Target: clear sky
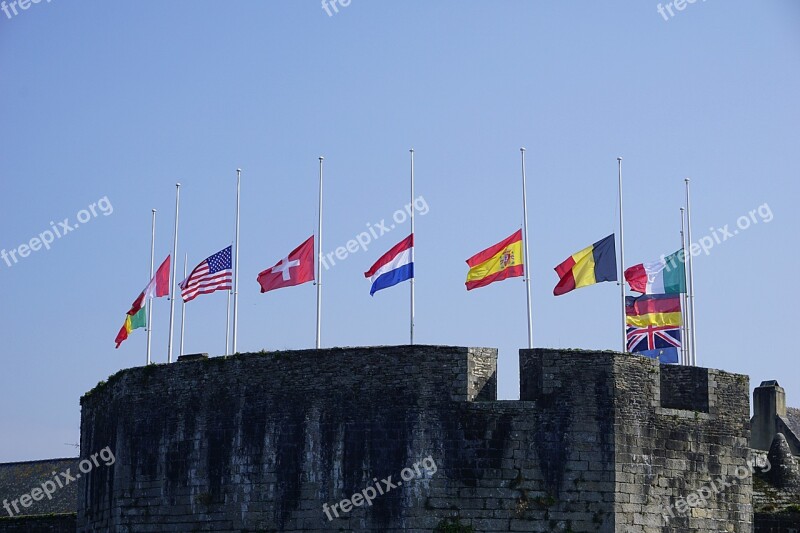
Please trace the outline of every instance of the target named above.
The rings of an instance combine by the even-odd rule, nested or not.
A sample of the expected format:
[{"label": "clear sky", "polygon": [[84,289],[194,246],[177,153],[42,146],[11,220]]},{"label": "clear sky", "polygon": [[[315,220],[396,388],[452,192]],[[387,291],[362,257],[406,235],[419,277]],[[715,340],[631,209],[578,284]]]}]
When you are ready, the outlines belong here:
[{"label": "clear sky", "polygon": [[[326,158],[325,251],[332,251],[408,203],[408,148],[416,149],[417,192],[427,211],[417,217],[417,342],[500,348],[499,391],[502,398],[518,398],[518,349],[526,344],[525,291],[519,278],[467,293],[465,258],[517,231],[522,221],[519,147],[527,146],[535,345],[543,347],[620,348],[619,287],[609,282],[554,298],[555,264],[616,229],[616,157],[624,156],[627,263],[645,262],[677,249],[684,177],[692,177],[695,240],[756,211],[749,227],[696,259],[698,354],[700,365],[751,375],[751,386],[775,378],[787,389],[789,404],[800,406],[800,377],[792,337],[797,289],[800,153],[800,5],[795,1],[708,0],[660,15],[655,1],[556,2],[414,1],[395,2],[356,0],[329,16],[318,1],[43,2],[0,16],[0,248],[12,251],[65,219],[87,221],[46,248],[0,266],[0,462],[75,455],[79,434],[79,397],[113,372],[145,363],[145,333],[140,329],[117,351],[112,343],[129,306],[148,282],[151,208],[158,209],[157,260],[171,252],[176,181],[183,183],[179,256],[195,264],[233,240],[235,168],[242,167],[240,351],[310,348],[314,344],[315,288],[311,284],[261,295],[255,277],[309,237],[315,229],[318,155]],[[371,296],[362,272],[408,232],[407,222],[324,273],[323,346],[403,344],[408,337],[408,289],[400,286]],[[224,352],[226,296],[218,292],[188,305],[186,352]],[[169,303],[164,298],[154,305],[154,361],[166,362]],[[80,212],[96,202],[96,217]]]}]

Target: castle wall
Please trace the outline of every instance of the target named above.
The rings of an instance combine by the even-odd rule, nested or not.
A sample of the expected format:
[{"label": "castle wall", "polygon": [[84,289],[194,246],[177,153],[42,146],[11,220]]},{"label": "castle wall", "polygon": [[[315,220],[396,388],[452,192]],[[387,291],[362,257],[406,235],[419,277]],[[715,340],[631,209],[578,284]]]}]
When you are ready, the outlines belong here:
[{"label": "castle wall", "polygon": [[[652,360],[638,357],[626,360],[616,359],[615,387],[617,391],[616,426],[616,509],[617,527],[629,532],[657,531],[658,525],[665,524],[674,531],[730,531],[749,533],[752,529],[752,469],[749,464],[749,382],[747,377],[715,370],[664,366]],[[664,387],[671,380],[673,385]]]},{"label": "castle wall", "polygon": [[[123,371],[82,399],[82,451],[111,447],[117,459],[113,467],[93,470],[80,480],[78,531],[162,532],[167,531],[431,531],[449,518],[480,532],[538,531],[684,531],[683,525],[666,527],[658,507],[664,498],[686,494],[698,483],[747,460],[738,444],[747,445],[747,382],[741,390],[740,377],[713,371],[700,372],[709,393],[705,398],[693,380],[691,393],[672,385],[668,404],[707,405],[706,412],[662,408],[664,380],[657,363],[644,358],[612,353],[536,350],[521,351],[521,401],[496,401],[496,351],[488,349],[409,346],[252,354]],[[746,483],[728,490],[706,512],[735,526],[728,531],[749,531],[750,514],[736,503],[750,488]],[[389,477],[397,487],[329,520],[323,510]],[[424,467],[400,486],[401,474],[415,463]],[[697,467],[692,475],[680,469]]]},{"label": "castle wall", "polygon": [[23,516],[14,518],[0,517],[0,532],[5,533],[74,533],[76,530],[76,516],[74,512],[70,514],[53,514],[41,516]]}]

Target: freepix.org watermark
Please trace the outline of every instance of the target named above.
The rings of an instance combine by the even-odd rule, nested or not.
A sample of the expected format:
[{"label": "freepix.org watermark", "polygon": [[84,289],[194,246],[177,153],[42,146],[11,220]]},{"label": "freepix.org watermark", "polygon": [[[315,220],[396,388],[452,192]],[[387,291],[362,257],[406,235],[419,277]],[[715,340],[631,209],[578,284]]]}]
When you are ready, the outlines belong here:
[{"label": "freepix.org watermark", "polygon": [[60,239],[102,214],[104,217],[113,214],[114,208],[106,195],[96,202],[92,203],[85,209],[80,210],[76,215],[77,223],[72,223],[68,217],[57,223],[50,221],[50,228],[42,232],[36,237],[31,238],[28,242],[22,244],[10,250],[3,248],[0,252],[0,258],[9,268],[18,263],[20,259],[27,258],[31,253],[40,251],[42,249],[49,250],[56,239]]},{"label": "freepix.org watermark", "polygon": [[[710,227],[709,233],[701,237],[694,242],[687,245],[687,251],[681,250],[666,262],[666,270],[669,271],[685,262],[686,256],[690,254],[694,257],[704,254],[709,256],[712,249],[756,225],[760,222],[769,223],[774,219],[774,215],[769,205],[765,203],[741,216],[737,220],[733,229],[730,223],[718,228]],[[660,259],[666,260],[667,256],[665,253]]]},{"label": "freepix.org watermark", "polygon": [[111,467],[115,462],[115,457],[109,446],[81,461],[77,466],[81,473],[72,474],[70,469],[66,469],[63,473],[52,472],[53,478],[45,481],[39,486],[11,501],[4,499],[2,505],[10,517],[21,514],[20,506],[24,509],[29,508],[33,503],[45,499],[52,500],[53,494],[81,478],[82,474],[87,474],[101,465],[100,459],[105,467]]},{"label": "freepix.org watermark", "polygon": [[351,3],[352,0],[322,0],[321,2],[323,10],[331,17],[335,14],[339,14],[339,5],[343,8],[348,7]]},{"label": "freepix.org watermark", "polygon": [[367,223],[367,231],[361,232],[343,246],[339,246],[333,251],[326,254],[320,252],[320,264],[327,270],[336,265],[336,260],[343,261],[360,250],[367,251],[371,243],[394,230],[397,226],[406,222],[414,211],[423,216],[429,212],[429,207],[423,196],[419,196],[412,202],[394,212],[391,222],[384,219],[375,224]]},{"label": "freepix.org watermark", "polygon": [[417,462],[411,467],[404,468],[400,476],[402,480],[394,482],[391,475],[379,481],[377,477],[373,479],[374,485],[369,486],[352,496],[330,506],[326,502],[321,508],[329,521],[340,517],[340,513],[347,514],[356,507],[360,507],[364,505],[371,506],[374,499],[402,486],[404,482],[432,477],[438,470],[437,466],[431,455],[426,458]]},{"label": "freepix.org watermark", "polygon": [[657,10],[666,22],[678,14],[675,12],[682,12],[690,5],[700,2],[704,2],[707,0],[673,0],[665,4],[659,3],[657,6]]},{"label": "freepix.org watermark", "polygon": [[771,464],[766,456],[756,456],[748,459],[746,466],[738,466],[732,476],[716,478],[706,485],[692,492],[686,497],[678,498],[674,504],[662,505],[662,513],[667,522],[672,518],[689,513],[694,508],[704,508],[713,496],[718,495],[734,485],[752,476],[757,467],[763,474],[771,469]]},{"label": "freepix.org watermark", "polygon": [[[19,14],[20,10],[25,11],[35,4],[39,4],[43,0],[12,0],[8,2],[4,0],[0,3],[0,8],[7,17],[9,19]],[[48,4],[52,0],[45,0]]]}]

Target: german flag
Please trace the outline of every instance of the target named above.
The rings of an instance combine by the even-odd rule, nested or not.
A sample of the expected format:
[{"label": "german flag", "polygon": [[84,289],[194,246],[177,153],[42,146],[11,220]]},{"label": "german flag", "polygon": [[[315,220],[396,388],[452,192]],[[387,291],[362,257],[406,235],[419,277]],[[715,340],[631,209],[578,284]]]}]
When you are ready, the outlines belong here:
[{"label": "german flag", "polygon": [[466,261],[470,268],[467,276],[466,287],[468,291],[477,288],[486,286],[494,282],[504,280],[511,277],[519,277],[524,275],[524,265],[522,243],[522,230],[519,230],[501,242],[482,251],[470,258]]},{"label": "german flag", "polygon": [[554,290],[554,295],[558,296],[569,292],[575,289],[606,281],[618,281],[616,260],[615,241],[615,235],[613,234],[574,254],[555,268],[560,280]]},{"label": "german flag", "polygon": [[638,297],[626,297],[626,321],[627,325],[638,328],[646,328],[650,326],[662,327],[667,326],[678,327],[682,325],[682,319],[680,295],[661,294],[659,295],[645,295]]}]

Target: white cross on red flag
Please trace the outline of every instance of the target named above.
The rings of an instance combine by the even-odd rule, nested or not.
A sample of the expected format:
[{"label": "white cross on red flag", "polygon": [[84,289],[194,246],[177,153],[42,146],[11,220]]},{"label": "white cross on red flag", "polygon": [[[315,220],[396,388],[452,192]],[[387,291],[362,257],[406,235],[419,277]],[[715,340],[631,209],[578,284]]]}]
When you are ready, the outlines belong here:
[{"label": "white cross on red flag", "polygon": [[281,288],[299,285],[315,279],[314,260],[314,236],[311,237],[274,266],[263,271],[259,274],[257,279],[261,287],[262,293]]}]

